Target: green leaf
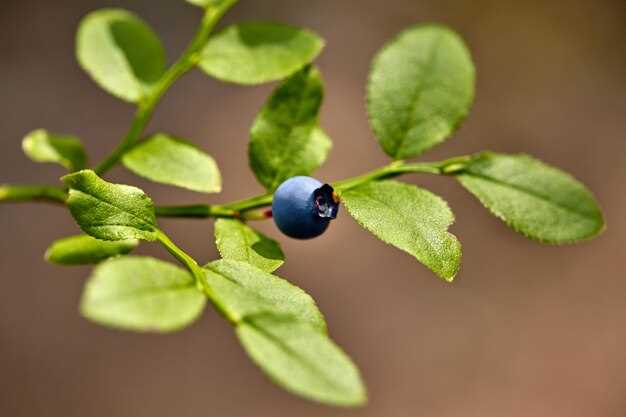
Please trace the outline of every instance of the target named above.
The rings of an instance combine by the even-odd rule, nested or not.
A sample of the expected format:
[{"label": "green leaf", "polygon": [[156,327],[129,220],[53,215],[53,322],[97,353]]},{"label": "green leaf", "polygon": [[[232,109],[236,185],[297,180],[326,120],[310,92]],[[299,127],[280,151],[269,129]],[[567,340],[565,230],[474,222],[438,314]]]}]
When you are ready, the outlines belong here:
[{"label": "green leaf", "polygon": [[356,367],[347,355],[325,335],[306,323],[300,321],[291,316],[283,316],[275,314],[265,314],[248,317],[236,327],[238,337],[249,355],[274,381],[291,392],[310,399],[333,405],[348,406],[362,405],[367,401],[366,390]]},{"label": "green leaf", "polygon": [[492,213],[514,229],[525,236],[542,242],[556,244],[568,243],[590,238],[601,232],[604,227],[603,215],[594,196],[583,185],[568,174],[547,165],[527,155],[508,155],[485,152],[473,158],[457,178],[464,187],[478,198]]},{"label": "green leaf", "polygon": [[185,188],[199,192],[212,193],[221,191],[221,175],[213,158],[184,140],[164,134],[156,134],[147,140],[140,143],[124,155],[123,162],[126,167],[138,175],[153,181]]},{"label": "green leaf", "polygon": [[105,326],[138,331],[167,332],[180,329],[192,323],[204,309],[206,302],[206,296],[197,289],[193,277],[186,271],[171,264],[149,257],[124,256],[106,261],[96,267],[85,287],[81,302],[81,313],[87,318]]},{"label": "green leaf", "polygon": [[410,254],[446,281],[452,281],[459,269],[461,254],[460,244],[454,235],[447,232],[448,227],[453,223],[454,217],[445,201],[430,192],[412,185],[391,181],[370,182],[341,193],[341,199],[350,214],[365,228],[382,240]]},{"label": "green leaf", "polygon": [[205,265],[205,274],[211,297],[216,305],[235,326],[240,340],[252,358],[278,383],[294,393],[323,402],[341,405],[357,405],[365,402],[365,391],[356,368],[345,354],[327,337],[324,319],[311,297],[303,291],[282,279],[267,273],[245,262],[224,259]]},{"label": "green leaf", "polygon": [[156,240],[156,221],[153,201],[142,191],[135,187],[106,182],[90,170],[85,170],[72,174],[66,175],[62,179],[70,189],[67,204],[73,217],[84,232],[98,239],[107,240],[141,239],[151,241]]},{"label": "green leaf", "polygon": [[121,9],[102,9],[90,13],[82,19],[78,30],[76,52],[77,58],[81,66],[100,86],[113,95],[130,102],[138,102],[150,92],[165,71],[165,55],[159,39],[151,29],[145,23],[132,13]]},{"label": "green leaf", "polygon": [[319,331],[326,332],[326,325],[322,315],[312,298],[301,289],[280,278],[265,272],[247,263],[233,260],[217,260],[205,266],[206,279],[211,289],[211,296],[233,322],[237,323],[249,316],[267,312],[292,315],[309,324]]},{"label": "green leaf", "polygon": [[44,257],[50,262],[63,265],[74,265],[93,264],[98,263],[108,258],[115,256],[129,253],[138,245],[138,241],[134,239],[117,241],[107,241],[99,240],[87,235],[76,235],[56,240],[47,250]]},{"label": "green leaf", "polygon": [[320,52],[324,45],[323,40],[313,33],[307,30],[274,23],[248,22],[230,26],[211,38],[203,51],[199,65],[207,74],[223,81],[247,85],[253,85],[282,79],[296,72],[314,59]]},{"label": "green leaf", "polygon": [[222,218],[215,222],[215,230],[216,244],[222,258],[246,262],[266,272],[271,273],[281,266],[284,262],[285,257],[278,243],[252,228],[239,220]]},{"label": "green leaf", "polygon": [[448,138],[458,127],[469,111],[474,95],[475,70],[469,52],[460,37],[448,28],[435,25],[416,25],[403,32],[380,51],[374,60],[368,85],[367,106],[371,124],[376,135],[385,152],[394,159],[403,159],[417,156]]},{"label": "green leaf", "polygon": [[86,163],[86,155],[82,144],[78,138],[68,135],[61,135],[53,134],[43,129],[38,129],[25,136],[22,142],[22,147],[25,154],[34,161],[39,162],[50,162],[59,164],[71,171],[79,170],[84,168]]},{"label": "green leaf", "polygon": [[269,190],[273,190],[286,179],[298,175],[309,175],[323,163],[332,145],[330,140],[318,126],[318,115],[323,96],[323,86],[319,73],[315,68],[308,66],[301,71],[295,74],[276,89],[253,123],[249,151],[250,164],[258,180]]}]

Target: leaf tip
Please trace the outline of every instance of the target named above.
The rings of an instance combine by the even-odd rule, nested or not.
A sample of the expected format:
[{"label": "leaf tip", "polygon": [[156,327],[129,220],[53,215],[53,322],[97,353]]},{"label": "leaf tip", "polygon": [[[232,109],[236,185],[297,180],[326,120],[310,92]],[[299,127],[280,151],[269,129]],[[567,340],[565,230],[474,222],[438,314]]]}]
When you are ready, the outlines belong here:
[{"label": "leaf tip", "polygon": [[41,135],[46,133],[43,129],[37,129],[28,133],[23,137],[22,142],[22,148],[25,154],[28,155],[32,152],[32,149],[34,145],[34,141],[38,139],[35,138],[42,136]]},{"label": "leaf tip", "polygon": [[94,171],[88,169],[85,169],[78,171],[64,175],[64,176],[60,177],[60,181],[62,182],[69,187],[71,187],[76,184],[76,180],[81,177],[84,176],[97,176]]},{"label": "leaf tip", "polygon": [[45,261],[49,262],[50,263],[56,263],[53,258],[52,247],[48,247],[44,253],[43,257]]},{"label": "leaf tip", "polygon": [[216,184],[210,184],[205,188],[205,192],[210,193],[220,193],[222,192],[222,188],[221,179],[222,178],[218,179]]},{"label": "leaf tip", "polygon": [[443,279],[442,280],[449,284],[452,284],[454,281],[458,272],[457,270],[453,275],[445,276],[441,275],[439,276]]},{"label": "leaf tip", "polygon": [[358,383],[350,397],[346,397],[343,401],[335,404],[339,406],[350,407],[363,407],[367,405],[369,400],[366,386],[359,375]]}]

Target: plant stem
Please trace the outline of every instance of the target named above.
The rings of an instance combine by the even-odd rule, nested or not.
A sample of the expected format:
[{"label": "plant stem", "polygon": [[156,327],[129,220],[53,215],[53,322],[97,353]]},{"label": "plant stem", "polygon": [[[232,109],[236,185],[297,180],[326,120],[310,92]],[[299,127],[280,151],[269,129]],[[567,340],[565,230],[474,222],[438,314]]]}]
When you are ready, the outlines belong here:
[{"label": "plant stem", "polygon": [[[407,163],[403,161],[395,161],[390,164],[362,175],[332,183],[333,187],[339,192],[345,191],[366,183],[396,177],[408,173],[426,173],[440,175],[450,175],[462,171],[466,163],[472,156],[461,156],[442,161],[430,162]],[[156,207],[157,216],[168,217],[207,218],[212,217],[244,218],[248,220],[267,220],[269,216],[254,216],[246,218],[245,213],[260,208],[270,206],[272,202],[272,194],[268,193],[222,205],[199,205]]]},{"label": "plant stem", "polygon": [[[159,206],[155,208],[157,216],[162,217],[191,218],[236,218],[246,220],[265,220],[272,217],[264,213],[254,213],[258,209],[271,206],[273,196],[270,192],[253,197],[224,204],[207,205],[203,204],[176,206]],[[454,175],[463,171],[467,163],[473,157],[470,155],[456,157],[442,161],[407,163],[403,161],[395,161],[390,164],[361,175],[332,183],[333,187],[340,193],[372,181],[377,181],[395,177],[409,173],[426,173],[438,175]],[[48,186],[17,186],[8,185],[0,187],[0,201],[25,201],[37,199],[60,203],[65,203],[67,192],[61,188]]]},{"label": "plant stem", "polygon": [[200,52],[207,42],[214,27],[221,18],[238,0],[224,0],[213,6],[208,6],[203,17],[200,27],[191,42],[180,57],[165,73],[157,83],[152,91],[140,101],[128,133],[116,149],[94,169],[97,174],[102,175],[118,163],[122,157],[140,138],[153,113],[156,106],[162,97],[177,80],[193,68],[198,62]]},{"label": "plant stem", "polygon": [[9,202],[22,202],[34,200],[39,200],[54,203],[64,204],[68,195],[64,190],[58,187],[34,185],[4,185],[0,187],[0,202],[4,201]]},{"label": "plant stem", "polygon": [[171,254],[193,274],[197,285],[206,291],[210,292],[211,291],[205,279],[202,270],[198,264],[193,258],[180,248],[161,230],[157,229],[157,239],[167,250]]},{"label": "plant stem", "polygon": [[380,168],[360,176],[336,182],[331,185],[339,192],[348,190],[368,182],[381,180],[396,177],[408,173],[428,173],[438,175],[450,175],[461,171],[465,168],[465,164],[472,158],[471,154],[448,159],[442,161],[407,163],[403,161],[395,161],[386,166]]},{"label": "plant stem", "polygon": [[199,218],[216,217],[214,218],[225,217],[237,217],[237,212],[233,210],[224,209],[220,206],[215,205],[211,205],[197,204],[199,205],[179,206],[160,206],[156,207],[156,215],[160,217],[176,217]]},{"label": "plant stem", "polygon": [[233,210],[240,213],[258,208],[265,207],[272,204],[273,193],[268,193],[246,199],[237,201],[220,206],[222,209]]},{"label": "plant stem", "polygon": [[410,172],[419,173],[441,174],[438,162],[430,163],[419,163],[407,164],[402,161],[395,161],[388,165],[359,176],[335,182],[331,185],[339,192],[346,191],[368,182],[391,178]]},{"label": "plant stem", "polygon": [[[156,215],[162,217],[176,217],[199,218],[206,218],[210,217],[217,218],[241,218],[243,214],[254,209],[271,205],[272,199],[272,194],[265,194],[221,205],[205,205],[201,204],[185,206],[162,206],[156,207]],[[261,219],[261,216],[255,216],[255,219]],[[263,217],[264,220],[269,217]]]},{"label": "plant stem", "polygon": [[195,279],[196,285],[200,291],[203,291],[218,311],[228,320],[232,323],[236,323],[237,319],[228,313],[228,311],[218,298],[206,279],[205,272],[192,257],[179,247],[162,231],[157,228],[157,239],[166,249],[173,256],[184,266],[189,270]]}]

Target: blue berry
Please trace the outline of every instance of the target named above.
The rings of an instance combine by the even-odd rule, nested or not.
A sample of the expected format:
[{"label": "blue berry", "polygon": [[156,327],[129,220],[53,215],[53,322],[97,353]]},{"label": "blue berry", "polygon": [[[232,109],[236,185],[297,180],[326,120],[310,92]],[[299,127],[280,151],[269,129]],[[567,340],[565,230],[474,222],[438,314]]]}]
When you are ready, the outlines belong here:
[{"label": "blue berry", "polygon": [[272,213],[276,225],[285,235],[299,239],[308,239],[318,236],[324,232],[332,219],[336,218],[339,207],[339,201],[332,187],[313,178],[304,176],[296,176],[285,181],[278,187],[273,196]]}]

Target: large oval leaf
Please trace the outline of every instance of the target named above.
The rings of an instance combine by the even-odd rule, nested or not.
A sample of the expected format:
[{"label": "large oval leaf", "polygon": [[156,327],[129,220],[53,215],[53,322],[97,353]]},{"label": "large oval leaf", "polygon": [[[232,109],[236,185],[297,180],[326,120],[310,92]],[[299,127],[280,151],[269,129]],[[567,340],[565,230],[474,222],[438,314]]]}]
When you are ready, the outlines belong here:
[{"label": "large oval leaf", "polygon": [[323,40],[313,33],[307,30],[274,23],[248,22],[230,26],[211,38],[207,44],[201,56],[200,67],[209,75],[221,80],[246,85],[257,84],[282,79],[297,71],[313,60],[319,53],[323,47]]},{"label": "large oval leaf", "polygon": [[83,170],[76,173],[67,175],[61,178],[70,189],[67,204],[73,217],[84,232],[98,239],[111,240],[141,239],[151,241],[156,240],[156,219],[154,205],[151,199],[140,189],[132,186],[110,183],[100,178],[92,170]]},{"label": "large oval leaf", "polygon": [[527,155],[508,155],[485,152],[472,159],[457,178],[464,187],[478,198],[491,212],[517,231],[530,238],[547,243],[559,244],[572,242],[593,237],[603,230],[604,222],[602,213],[593,195],[583,185],[568,174],[547,165]]},{"label": "large oval leaf", "polygon": [[461,253],[460,244],[454,235],[450,234],[447,230],[454,220],[453,215],[445,201],[428,191],[415,186],[394,181],[380,181],[366,184],[341,193],[341,199],[350,214],[365,228],[382,240],[410,254],[446,281],[452,281],[459,268]]},{"label": "large oval leaf", "polygon": [[152,30],[141,20],[130,12],[120,9],[101,9],[93,12],[84,17],[78,28],[76,52],[79,63],[99,85],[110,93],[124,100],[132,102],[138,102],[147,94],[164,73],[165,69],[165,55],[159,40]]},{"label": "large oval leaf", "polygon": [[81,313],[89,319],[107,326],[138,331],[168,332],[180,329],[192,323],[204,309],[207,297],[196,287],[194,279],[187,271],[168,263],[153,258],[126,256],[107,261],[96,267],[85,287],[81,302]]},{"label": "large oval leaf", "polygon": [[210,156],[186,141],[164,134],[157,134],[137,145],[124,155],[123,162],[126,167],[138,175],[156,182],[177,186],[199,192],[212,193],[221,192],[221,176],[215,160]]},{"label": "large oval leaf", "polygon": [[356,367],[345,353],[326,335],[318,331],[309,324],[298,320],[294,317],[271,314],[263,314],[248,317],[236,327],[236,332],[242,344],[252,359],[277,383],[293,393],[324,403],[342,406],[354,406],[363,405],[366,401],[366,390]]},{"label": "large oval leaf", "polygon": [[296,175],[309,175],[324,162],[332,145],[331,141],[318,126],[319,111],[323,97],[323,86],[319,71],[313,67],[307,66],[277,87],[255,120],[251,129],[251,139],[249,147],[249,157],[250,165],[260,183],[269,190],[273,190],[285,180]]},{"label": "large oval leaf", "polygon": [[367,107],[372,127],[385,152],[396,160],[418,156],[426,150],[442,142],[451,135],[465,117],[473,100],[475,71],[470,55],[461,38],[451,30],[441,26],[431,25],[419,25],[404,31],[381,50],[374,60],[368,85]]},{"label": "large oval leaf", "polygon": [[306,292],[283,279],[265,272],[251,265],[244,262],[229,260],[220,260],[212,262],[205,266],[206,278],[212,292],[211,296],[222,308],[232,321],[239,322],[250,316],[262,313],[271,313],[292,315],[310,324],[320,332],[326,332],[326,325],[323,317],[312,298]]}]

